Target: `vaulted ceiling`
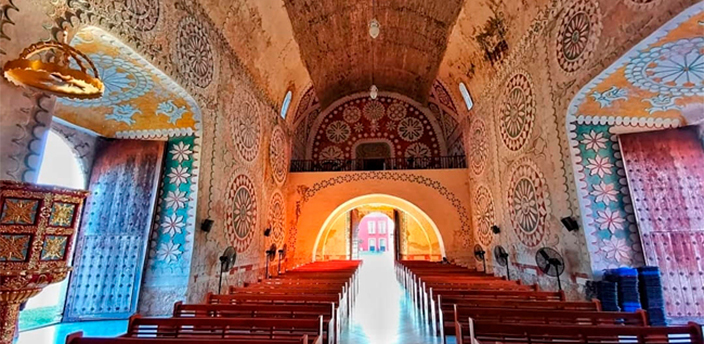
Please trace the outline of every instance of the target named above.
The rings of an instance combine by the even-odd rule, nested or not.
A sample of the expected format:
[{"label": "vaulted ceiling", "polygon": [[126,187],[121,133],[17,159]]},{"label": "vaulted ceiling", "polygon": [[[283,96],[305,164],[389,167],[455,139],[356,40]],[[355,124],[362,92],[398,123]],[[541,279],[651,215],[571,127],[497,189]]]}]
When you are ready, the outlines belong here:
[{"label": "vaulted ceiling", "polygon": [[[447,47],[448,38],[465,0],[428,1],[424,0],[367,0],[363,1],[335,0],[324,1],[314,0],[284,0],[302,59],[308,71],[317,94],[324,107],[343,96],[367,90],[374,84],[381,90],[401,93],[422,103],[426,101]],[[369,34],[369,23],[373,17],[380,22],[381,32],[377,39],[372,39]]]}]

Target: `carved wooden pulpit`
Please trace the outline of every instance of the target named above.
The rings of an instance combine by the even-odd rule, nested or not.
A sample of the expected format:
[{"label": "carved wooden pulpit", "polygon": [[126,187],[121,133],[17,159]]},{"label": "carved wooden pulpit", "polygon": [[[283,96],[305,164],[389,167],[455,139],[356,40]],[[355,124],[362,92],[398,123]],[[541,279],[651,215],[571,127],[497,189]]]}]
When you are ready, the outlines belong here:
[{"label": "carved wooden pulpit", "polygon": [[0,344],[11,344],[16,330],[19,313],[20,304],[37,294],[49,284],[64,280],[70,270],[67,263],[71,255],[73,239],[80,222],[81,209],[88,192],[61,188],[41,186],[33,184],[8,181],[0,181]]}]

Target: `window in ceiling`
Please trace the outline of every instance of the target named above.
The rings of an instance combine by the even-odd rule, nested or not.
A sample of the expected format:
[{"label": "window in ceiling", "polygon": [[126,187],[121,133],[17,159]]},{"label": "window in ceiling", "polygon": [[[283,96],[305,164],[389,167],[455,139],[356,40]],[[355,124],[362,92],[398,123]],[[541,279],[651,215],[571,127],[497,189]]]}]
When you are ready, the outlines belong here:
[{"label": "window in ceiling", "polygon": [[280,112],[281,117],[285,119],[287,114],[288,109],[290,105],[292,97],[292,92],[290,91],[288,91],[285,96],[281,109],[281,114]]},{"label": "window in ceiling", "polygon": [[471,98],[471,96],[465,84],[461,82],[459,85],[459,88],[466,105],[468,111],[473,107],[473,102]]}]

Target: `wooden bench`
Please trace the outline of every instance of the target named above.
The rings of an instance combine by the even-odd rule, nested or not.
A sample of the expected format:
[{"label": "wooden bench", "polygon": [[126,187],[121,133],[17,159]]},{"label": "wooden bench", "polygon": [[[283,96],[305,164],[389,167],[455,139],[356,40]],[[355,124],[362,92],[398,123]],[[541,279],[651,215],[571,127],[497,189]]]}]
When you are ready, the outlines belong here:
[{"label": "wooden bench", "polygon": [[199,339],[203,341],[210,341],[210,339],[240,339],[257,340],[268,339],[277,340],[282,339],[287,340],[298,339],[305,335],[309,336],[309,343],[322,344],[328,341],[329,336],[323,325],[323,317],[307,319],[255,318],[145,318],[135,315],[130,318],[127,331],[121,338],[174,338]]},{"label": "wooden bench", "polygon": [[685,344],[703,344],[701,325],[690,323],[686,326],[666,327],[623,326],[617,325],[583,326],[551,325],[523,324],[508,324],[492,322],[479,322],[470,318],[465,323],[455,322],[457,337],[457,344],[488,343],[510,343],[543,344],[565,343],[576,344],[604,344],[627,343],[652,344],[668,344],[672,343]]},{"label": "wooden bench", "polygon": [[432,326],[440,332],[441,339],[445,337],[446,320],[454,319],[454,309],[455,305],[462,308],[472,307],[479,308],[518,309],[528,312],[534,310],[561,310],[584,311],[601,311],[601,304],[597,299],[590,302],[580,301],[575,302],[571,301],[546,301],[524,300],[500,299],[484,299],[478,298],[474,299],[459,297],[449,297],[438,295],[437,300],[437,307],[433,308],[432,321]]},{"label": "wooden bench", "polygon": [[177,318],[211,317],[224,318],[271,318],[294,319],[316,319],[322,315],[324,324],[330,336],[328,342],[332,343],[338,338],[341,327],[338,317],[335,317],[335,303],[323,304],[242,304],[238,305],[224,304],[184,304],[181,302],[175,302],[172,317]]},{"label": "wooden bench", "polygon": [[[83,337],[83,332],[76,332],[67,336],[65,344],[203,344],[203,339],[183,338],[127,338],[123,337],[111,338],[87,337]],[[306,344],[310,343],[308,335],[303,335],[297,338],[283,339],[242,339],[232,338],[228,339],[216,338],[206,340],[210,344]],[[318,338],[311,343],[322,343],[322,339]]]}]

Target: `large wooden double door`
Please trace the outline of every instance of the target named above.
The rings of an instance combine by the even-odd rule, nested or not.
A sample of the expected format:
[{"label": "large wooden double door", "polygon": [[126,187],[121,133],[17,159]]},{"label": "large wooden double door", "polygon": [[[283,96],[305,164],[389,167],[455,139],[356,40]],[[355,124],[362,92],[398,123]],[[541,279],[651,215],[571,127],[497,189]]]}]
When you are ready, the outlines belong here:
[{"label": "large wooden double door", "polygon": [[136,312],[138,298],[150,231],[153,220],[154,207],[164,152],[164,141],[116,140],[107,143],[97,154],[89,183],[90,194],[85,205],[81,226],[77,239],[72,272],[64,314],[64,321],[73,321],[95,319],[125,319]]},{"label": "large wooden double door", "polygon": [[684,128],[644,133],[620,135],[620,142],[635,214],[639,228],[647,265],[659,266],[663,277],[665,303],[668,317],[704,317],[704,148],[695,127]]}]

